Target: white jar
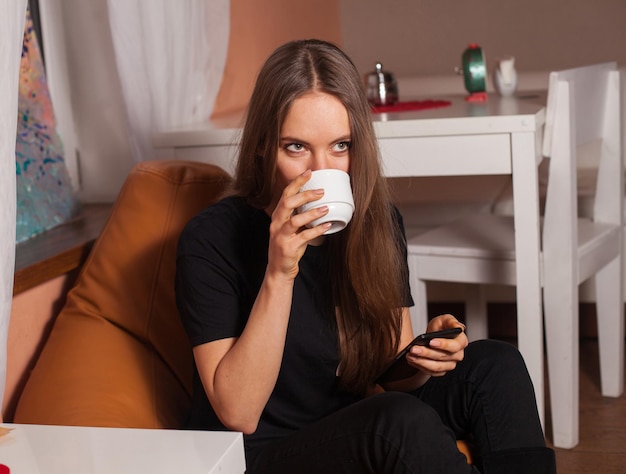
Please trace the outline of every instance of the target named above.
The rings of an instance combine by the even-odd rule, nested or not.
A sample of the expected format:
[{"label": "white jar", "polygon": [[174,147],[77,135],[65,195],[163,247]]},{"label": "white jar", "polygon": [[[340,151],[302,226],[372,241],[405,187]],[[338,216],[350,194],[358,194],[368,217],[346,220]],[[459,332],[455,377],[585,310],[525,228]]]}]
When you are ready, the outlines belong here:
[{"label": "white jar", "polygon": [[493,76],[493,81],[496,91],[502,96],[512,96],[517,88],[517,73],[514,65],[515,61],[515,57],[505,57],[507,58],[502,58],[497,61]]}]

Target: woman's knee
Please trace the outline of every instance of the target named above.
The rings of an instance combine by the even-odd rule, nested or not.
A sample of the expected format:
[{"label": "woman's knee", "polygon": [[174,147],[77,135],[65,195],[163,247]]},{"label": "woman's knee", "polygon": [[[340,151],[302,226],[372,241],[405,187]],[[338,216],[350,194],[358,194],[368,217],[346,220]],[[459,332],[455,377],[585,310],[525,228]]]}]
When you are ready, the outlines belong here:
[{"label": "woman's knee", "polygon": [[521,354],[515,346],[509,343],[502,341],[490,339],[486,339],[473,342],[466,348],[466,360],[479,362],[480,361],[486,361],[491,365],[513,368],[521,367],[525,368],[525,363]]},{"label": "woman's knee", "polygon": [[506,342],[495,340],[480,340],[472,343],[467,347],[465,355],[465,363],[471,366],[472,377],[473,381],[492,379],[496,382],[503,383],[513,383],[529,381],[530,379],[524,359],[518,349],[513,345]]}]

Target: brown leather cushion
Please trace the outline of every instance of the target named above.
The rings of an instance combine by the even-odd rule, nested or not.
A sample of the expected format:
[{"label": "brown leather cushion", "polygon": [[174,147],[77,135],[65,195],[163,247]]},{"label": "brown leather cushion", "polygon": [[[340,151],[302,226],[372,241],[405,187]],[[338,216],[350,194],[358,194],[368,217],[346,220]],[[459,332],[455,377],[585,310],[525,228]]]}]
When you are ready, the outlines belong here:
[{"label": "brown leather cushion", "polygon": [[457,447],[461,453],[462,452],[465,456],[468,464],[473,464],[472,446],[467,441],[463,440],[457,440]]},{"label": "brown leather cushion", "polygon": [[189,407],[193,363],[191,350],[177,313],[174,297],[175,250],[180,231],[190,218],[221,195],[231,180],[225,172],[211,165],[193,162],[169,161],[152,161],[138,164],[130,173],[113,208],[112,213],[84,266],[75,286],[68,295],[67,302],[57,319],[49,338],[18,402],[14,422],[27,423],[154,428],[179,428]]}]

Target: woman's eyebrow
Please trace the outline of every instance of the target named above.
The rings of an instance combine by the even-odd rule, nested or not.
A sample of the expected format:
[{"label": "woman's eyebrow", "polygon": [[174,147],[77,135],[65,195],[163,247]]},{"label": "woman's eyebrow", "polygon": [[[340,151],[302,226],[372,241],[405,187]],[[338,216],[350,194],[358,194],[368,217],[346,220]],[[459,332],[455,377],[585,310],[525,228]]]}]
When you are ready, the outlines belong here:
[{"label": "woman's eyebrow", "polygon": [[280,141],[283,142],[290,142],[299,143],[307,145],[310,144],[306,141],[295,137],[285,136],[284,137],[280,137]]},{"label": "woman's eyebrow", "polygon": [[350,141],[351,139],[351,135],[348,134],[340,137],[334,140],[335,143],[340,142],[346,141]]},{"label": "woman's eyebrow", "polygon": [[[286,142],[291,143],[297,143],[305,145],[311,145],[308,141],[295,137],[287,136],[281,136],[279,139],[282,144]],[[344,135],[334,139],[329,143],[337,143],[351,140],[351,135],[347,134],[349,135]]]}]

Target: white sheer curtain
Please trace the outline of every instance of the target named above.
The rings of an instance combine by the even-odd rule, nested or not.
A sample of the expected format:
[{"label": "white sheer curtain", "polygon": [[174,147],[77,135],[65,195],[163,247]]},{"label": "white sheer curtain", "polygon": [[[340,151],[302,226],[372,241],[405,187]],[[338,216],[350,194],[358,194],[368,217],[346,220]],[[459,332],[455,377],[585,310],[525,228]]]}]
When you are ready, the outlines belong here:
[{"label": "white sheer curtain", "polygon": [[24,30],[27,0],[0,0],[0,172],[0,408],[2,404],[6,379],[7,345],[7,336],[12,299],[15,256],[16,202],[16,182],[15,153],[17,118],[19,70]]},{"label": "white sheer curtain", "polygon": [[229,31],[229,0],[108,0],[109,17],[118,71],[129,121],[131,144],[134,158],[138,161],[153,159],[152,137],[154,132],[207,121],[212,111],[225,65]]}]

